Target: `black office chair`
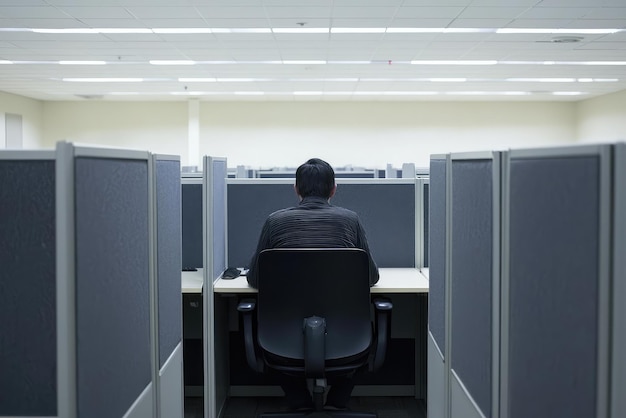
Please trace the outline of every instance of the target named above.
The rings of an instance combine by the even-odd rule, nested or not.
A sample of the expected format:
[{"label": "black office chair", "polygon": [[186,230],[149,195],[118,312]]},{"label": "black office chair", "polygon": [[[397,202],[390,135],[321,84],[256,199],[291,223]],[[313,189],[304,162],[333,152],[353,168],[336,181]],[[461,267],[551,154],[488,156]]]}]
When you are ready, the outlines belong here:
[{"label": "black office chair", "polygon": [[[259,417],[351,417],[374,418],[377,415],[347,411],[323,411],[323,400],[327,377],[351,374],[358,370],[376,370],[383,362],[390,331],[391,302],[384,298],[370,298],[368,255],[363,250],[355,249],[272,249],[261,252],[258,261],[258,298],[241,300],[237,308],[243,317],[244,337],[247,361],[251,368],[262,373],[268,369],[313,380],[313,398],[315,407],[313,411],[273,413],[263,414]],[[372,302],[375,315],[372,321]]]}]

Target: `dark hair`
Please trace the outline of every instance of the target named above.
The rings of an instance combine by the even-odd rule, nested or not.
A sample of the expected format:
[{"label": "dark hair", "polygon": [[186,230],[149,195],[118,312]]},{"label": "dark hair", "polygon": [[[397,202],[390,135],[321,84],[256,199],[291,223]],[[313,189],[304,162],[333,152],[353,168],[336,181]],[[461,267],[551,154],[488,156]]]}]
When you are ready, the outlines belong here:
[{"label": "dark hair", "polygon": [[317,158],[312,158],[300,166],[296,172],[296,185],[299,195],[302,197],[314,196],[326,198],[330,198],[332,191],[335,185],[335,176],[333,168],[326,162]]}]

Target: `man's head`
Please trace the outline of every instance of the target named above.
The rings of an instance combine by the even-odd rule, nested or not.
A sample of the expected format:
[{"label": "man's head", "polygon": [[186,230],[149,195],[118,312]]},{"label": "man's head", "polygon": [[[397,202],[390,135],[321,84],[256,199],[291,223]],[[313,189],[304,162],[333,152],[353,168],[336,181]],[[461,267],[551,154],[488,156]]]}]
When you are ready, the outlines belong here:
[{"label": "man's head", "polygon": [[313,196],[329,199],[334,195],[336,187],[335,184],[335,177],[333,168],[326,162],[317,158],[312,158],[300,166],[296,172],[296,182],[295,186],[297,194],[302,198]]}]

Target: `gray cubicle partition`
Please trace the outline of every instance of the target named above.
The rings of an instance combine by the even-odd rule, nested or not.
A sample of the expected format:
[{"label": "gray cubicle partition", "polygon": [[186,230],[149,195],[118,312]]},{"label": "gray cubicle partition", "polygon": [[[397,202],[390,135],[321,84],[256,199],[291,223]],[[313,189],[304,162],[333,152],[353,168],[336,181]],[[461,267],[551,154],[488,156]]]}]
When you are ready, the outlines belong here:
[{"label": "gray cubicle partition", "polygon": [[[227,159],[206,156],[204,160],[203,182],[204,192],[203,210],[204,272],[203,294],[204,324],[204,417],[209,418],[216,418],[220,415],[225,403],[228,393],[227,362],[229,354],[220,349],[228,345],[215,344],[215,341],[227,336],[228,321],[222,320],[223,306],[215,306],[213,286],[227,265],[226,231],[227,219],[226,209],[227,195],[226,180],[228,176]],[[225,382],[218,387],[216,382]],[[220,315],[220,319],[216,320],[215,315]]]},{"label": "gray cubicle partition", "polygon": [[151,215],[149,198],[152,170],[147,152],[83,148],[61,143],[57,147],[59,164],[71,163],[71,168],[58,177],[59,192],[57,197],[73,203],[73,212],[59,218],[58,249],[68,250],[67,257],[58,264],[67,273],[58,275],[60,281],[66,280],[67,306],[73,306],[73,311],[68,316],[68,323],[75,326],[75,336],[66,348],[75,359],[75,366],[66,364],[76,380],[75,392],[77,417],[152,417],[154,413],[154,395],[152,377],[152,360],[150,305],[151,257],[149,248]]},{"label": "gray cubicle partition", "polygon": [[181,180],[182,218],[182,269],[187,270],[197,269],[203,267],[203,231],[202,227],[203,193],[202,173],[182,173]]},{"label": "gray cubicle partition", "polygon": [[451,154],[451,192],[447,210],[451,215],[451,240],[449,274],[450,297],[447,311],[450,318],[447,337],[450,359],[450,417],[498,417],[499,383],[499,357],[500,227],[500,154],[495,152]]},{"label": "gray cubicle partition", "polygon": [[418,253],[418,266],[421,268],[429,268],[429,190],[430,182],[429,178],[418,178],[418,193],[421,197],[420,202],[420,208],[418,208],[418,213],[422,214],[418,226],[418,238],[420,243]]},{"label": "gray cubicle partition", "polygon": [[[611,146],[582,146],[553,149],[513,150],[504,161],[503,196],[502,323],[501,348],[501,418],[582,417],[607,417],[609,410],[609,348],[611,211]],[[623,386],[617,389],[623,397]]]},{"label": "gray cubicle partition", "polygon": [[[0,416],[83,418],[151,418],[157,416],[158,394],[154,388],[155,369],[174,370],[170,353],[180,346],[180,240],[176,240],[176,230],[180,234],[179,163],[173,159],[156,158],[154,167],[148,152],[78,147],[62,141],[54,151],[41,152],[15,151],[0,152],[0,312],[3,319],[0,323]],[[163,417],[182,416],[181,369],[179,365],[177,382],[179,387],[178,416],[163,408]],[[153,227],[169,239],[155,243]],[[173,384],[163,385],[169,401]],[[158,335],[160,350],[154,347]],[[153,315],[162,313],[160,321]],[[176,167],[166,165],[175,161]]]},{"label": "gray cubicle partition", "polygon": [[55,187],[56,182],[54,152],[14,151],[0,151],[0,417],[60,417],[59,398],[63,392],[58,383],[57,357],[58,353],[56,280],[55,267],[56,262]]},{"label": "gray cubicle partition", "polygon": [[626,409],[626,396],[624,396],[624,388],[626,388],[626,256],[626,142],[615,145],[614,160],[614,180],[613,189],[614,193],[613,208],[614,223],[613,230],[613,324],[612,340],[613,342],[611,368],[612,381],[611,402],[611,418],[622,418]]},{"label": "gray cubicle partition", "polygon": [[448,240],[448,228],[447,211],[449,167],[447,161],[450,156],[440,155],[432,155],[430,162],[429,206],[429,285],[428,324],[429,328],[428,349],[428,401],[430,418],[437,418],[446,417],[448,405],[447,388],[449,368],[445,355],[446,349],[447,316],[446,312],[447,298],[447,279],[448,269],[446,265]]},{"label": "gray cubicle partition", "polygon": [[160,418],[182,418],[184,405],[183,384],[182,312],[181,287],[180,273],[181,269],[181,191],[180,156],[151,155],[154,174],[152,187],[154,200],[153,208],[156,212],[153,217],[154,223],[153,227],[155,242],[153,249],[156,266],[154,278],[156,282],[153,287],[154,311],[152,317],[154,322],[155,338],[153,342],[155,357],[154,361],[157,366],[153,368],[155,373],[153,378],[158,396],[157,411]]},{"label": "gray cubicle partition", "polygon": [[[337,192],[331,201],[333,205],[345,207],[358,213],[365,230],[373,258],[379,267],[417,267],[416,227],[416,218],[421,215],[416,213],[416,201],[420,198],[416,192],[416,179],[348,179],[337,179]],[[294,179],[228,179],[228,265],[232,267],[247,267],[255,250],[263,224],[268,215],[277,210],[298,205],[298,200],[293,187]]]}]

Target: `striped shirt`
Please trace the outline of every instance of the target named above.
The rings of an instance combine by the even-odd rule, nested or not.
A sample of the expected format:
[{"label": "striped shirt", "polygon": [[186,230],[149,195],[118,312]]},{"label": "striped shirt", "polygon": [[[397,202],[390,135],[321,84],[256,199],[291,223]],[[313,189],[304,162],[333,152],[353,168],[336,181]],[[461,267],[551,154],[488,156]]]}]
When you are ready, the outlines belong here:
[{"label": "striped shirt", "polygon": [[379,276],[377,267],[371,256],[364,230],[356,213],[344,208],[333,206],[325,198],[310,196],[302,199],[298,206],[280,210],[273,213],[266,220],[261,233],[256,251],[251,261],[247,279],[250,285],[256,288],[258,281],[256,270],[258,256],[262,250],[273,248],[358,248],[366,251],[370,261],[370,286],[378,281]]}]

